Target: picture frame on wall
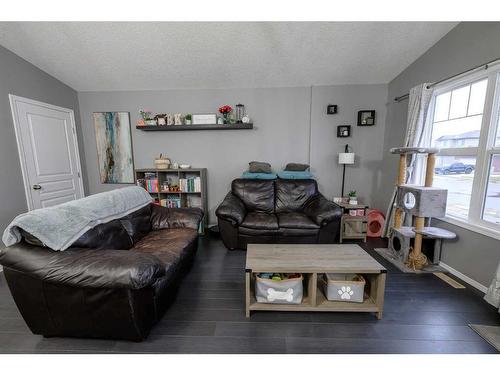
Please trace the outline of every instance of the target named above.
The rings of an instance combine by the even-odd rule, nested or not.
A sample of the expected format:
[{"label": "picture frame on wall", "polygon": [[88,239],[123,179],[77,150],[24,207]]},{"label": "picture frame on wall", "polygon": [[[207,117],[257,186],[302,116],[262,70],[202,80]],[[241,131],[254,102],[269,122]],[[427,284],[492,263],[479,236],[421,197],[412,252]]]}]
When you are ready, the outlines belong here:
[{"label": "picture frame on wall", "polygon": [[129,112],[94,112],[93,117],[96,141],[100,182],[104,184],[130,184],[134,183],[134,165]]},{"label": "picture frame on wall", "polygon": [[327,108],[327,114],[330,115],[337,114],[338,110],[338,106],[336,105],[328,105]]},{"label": "picture frame on wall", "polygon": [[371,126],[375,125],[375,119],[376,111],[374,110],[363,110],[358,112],[358,126]]},{"label": "picture frame on wall", "polygon": [[341,138],[350,137],[351,133],[351,126],[349,125],[339,125],[341,126],[337,126],[337,137]]}]

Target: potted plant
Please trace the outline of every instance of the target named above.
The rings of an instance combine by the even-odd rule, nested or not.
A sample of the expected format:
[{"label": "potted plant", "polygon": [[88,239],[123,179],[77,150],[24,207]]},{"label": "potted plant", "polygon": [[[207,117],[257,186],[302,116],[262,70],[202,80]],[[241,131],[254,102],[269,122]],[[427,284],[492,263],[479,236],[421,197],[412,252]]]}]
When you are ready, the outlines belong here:
[{"label": "potted plant", "polygon": [[185,124],[187,125],[191,125],[192,123],[192,115],[190,114],[186,114],[185,117]]},{"label": "potted plant", "polygon": [[156,121],[152,116],[152,112],[148,110],[142,110],[141,109],[140,114],[143,120],[146,125],[157,125]]},{"label": "potted plant", "polygon": [[220,107],[218,111],[222,114],[224,120],[224,124],[229,124],[231,123],[230,119],[230,115],[232,111],[232,107],[228,105],[224,105]]},{"label": "potted plant", "polygon": [[356,191],[353,190],[348,193],[349,200],[349,204],[352,205],[357,205],[358,203],[357,199],[357,195]]}]

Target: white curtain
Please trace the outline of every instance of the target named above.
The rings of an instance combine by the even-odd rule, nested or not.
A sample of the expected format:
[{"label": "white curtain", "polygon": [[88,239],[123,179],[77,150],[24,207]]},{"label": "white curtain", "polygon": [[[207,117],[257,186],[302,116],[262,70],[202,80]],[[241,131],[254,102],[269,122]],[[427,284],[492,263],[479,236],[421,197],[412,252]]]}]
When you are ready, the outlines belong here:
[{"label": "white curtain", "polygon": [[495,277],[494,277],[490,286],[484,298],[485,300],[494,306],[498,308],[500,313],[500,265],[499,263],[497,270]]},{"label": "white curtain", "polygon": [[[406,132],[402,147],[423,147],[424,137],[423,137],[429,111],[429,107],[432,97],[433,89],[428,87],[430,83],[424,83],[412,88],[409,93],[408,114]],[[393,191],[389,205],[386,214],[386,219],[384,227],[383,237],[389,237],[391,229],[393,225],[395,209],[394,205],[397,191],[397,186]],[[414,153],[408,160],[406,183],[410,181],[412,177],[416,159]],[[396,170],[397,165],[393,166]]]}]

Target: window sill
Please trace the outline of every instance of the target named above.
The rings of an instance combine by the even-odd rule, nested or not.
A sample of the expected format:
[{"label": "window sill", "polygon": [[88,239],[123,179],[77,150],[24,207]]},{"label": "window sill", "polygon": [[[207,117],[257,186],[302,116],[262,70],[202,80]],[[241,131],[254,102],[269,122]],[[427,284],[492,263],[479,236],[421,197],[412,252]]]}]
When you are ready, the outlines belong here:
[{"label": "window sill", "polygon": [[472,223],[452,217],[448,216],[442,218],[435,218],[438,220],[466,229],[479,234],[493,238],[500,241],[500,231],[495,230],[487,227]]}]

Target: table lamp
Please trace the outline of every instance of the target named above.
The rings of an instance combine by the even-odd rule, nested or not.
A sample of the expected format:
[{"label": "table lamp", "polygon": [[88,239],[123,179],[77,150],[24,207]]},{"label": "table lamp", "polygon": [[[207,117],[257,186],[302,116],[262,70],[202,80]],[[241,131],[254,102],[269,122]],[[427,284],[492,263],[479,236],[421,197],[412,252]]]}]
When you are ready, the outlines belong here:
[{"label": "table lamp", "polygon": [[343,165],[343,169],[342,186],[341,196],[344,197],[344,191],[345,173],[346,165],[350,164],[350,165],[354,164],[355,158],[355,153],[351,152],[349,152],[349,147],[346,143],[344,153],[339,153],[338,162],[339,164]]}]

